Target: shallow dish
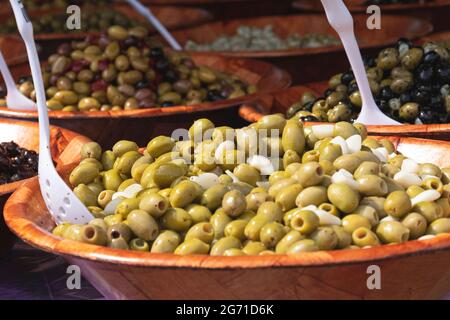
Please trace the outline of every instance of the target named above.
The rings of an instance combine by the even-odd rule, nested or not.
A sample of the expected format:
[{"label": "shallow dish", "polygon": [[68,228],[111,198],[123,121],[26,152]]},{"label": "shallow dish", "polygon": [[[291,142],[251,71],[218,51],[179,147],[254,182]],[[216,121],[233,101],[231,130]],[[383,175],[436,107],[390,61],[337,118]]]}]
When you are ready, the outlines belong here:
[{"label": "shallow dish", "polygon": [[[201,117],[208,117],[219,123],[230,123],[230,117],[237,117],[237,112],[235,108],[245,102],[250,101],[262,94],[285,88],[290,85],[291,79],[288,73],[278,68],[263,62],[252,60],[222,57],[218,55],[194,54],[193,59],[197,64],[206,66],[236,75],[248,83],[257,85],[259,90],[256,94],[234,99],[225,100],[212,103],[206,103],[190,106],[180,106],[119,111],[75,112],[51,111],[49,114],[52,124],[60,126],[83,134],[108,148],[116,141],[120,139],[127,139],[135,141],[143,145],[148,142],[150,137],[162,134],[170,134],[174,129],[186,127],[195,119]],[[37,113],[33,111],[21,111],[5,108],[0,108],[0,117],[37,121]],[[29,74],[24,69],[22,75]]]},{"label": "shallow dish", "polygon": [[[400,245],[388,245],[367,249],[307,253],[289,256],[285,255],[244,257],[180,256],[169,254],[155,254],[126,251],[84,244],[58,238],[50,234],[54,224],[40,196],[37,179],[32,179],[12,195],[5,208],[5,220],[12,231],[25,241],[45,251],[61,255],[71,263],[80,266],[83,274],[106,298],[126,299],[337,299],[432,299],[444,297],[450,289],[450,235],[443,235],[428,240],[408,242]],[[450,142],[390,137],[399,151],[419,162],[432,162],[441,166],[450,166]],[[376,266],[381,270],[381,289],[375,290],[368,289],[368,279]],[[61,169],[62,177],[67,177],[73,165]]]},{"label": "shallow dish", "polygon": [[[90,140],[71,131],[56,127],[51,127],[51,138],[52,154],[55,161],[58,166],[63,166],[80,161],[80,150],[83,144]],[[37,151],[39,142],[38,137],[39,136],[37,124],[29,122],[6,120],[0,118],[0,142],[5,142],[14,141],[20,146],[27,149]],[[0,217],[0,257],[4,255],[12,245],[14,239],[5,225],[2,217]],[[0,185],[0,213],[3,212],[3,208],[5,203],[11,194],[30,179],[26,179],[18,182]]]},{"label": "shallow dish", "polygon": [[[317,92],[323,92],[327,86],[326,82],[322,84],[315,84],[311,87],[300,86],[292,87],[270,95],[261,98],[257,101],[250,103],[243,104],[239,110],[239,115],[248,122],[255,122],[265,115],[275,113],[280,113],[285,114],[289,107],[296,102],[298,102],[303,93],[308,92],[312,92],[317,94]],[[404,125],[400,126],[378,125],[373,125],[367,126],[369,133],[384,136],[400,136],[433,139],[450,141],[450,124],[432,124],[430,125]],[[318,123],[307,123],[309,125]]]},{"label": "shallow dish", "polygon": [[[330,26],[324,14],[307,14],[303,15],[273,16],[245,19],[237,19],[224,22],[215,22],[204,24],[200,26],[181,30],[172,33],[183,47],[189,39],[201,44],[210,43],[223,34],[234,35],[236,30],[240,25],[262,27],[273,24],[275,33],[283,39],[294,33],[301,35],[312,33],[334,35],[338,40],[338,36]],[[324,76],[323,72],[331,76],[333,71],[348,63],[342,45],[331,45],[322,47],[267,51],[257,51],[219,52],[226,56],[246,58],[256,58],[276,65],[291,72],[294,84],[301,84],[313,81],[319,81]],[[367,15],[354,15],[355,25],[355,31],[359,40],[360,49],[365,49],[381,47],[394,43],[400,38],[414,39],[426,35],[432,31],[433,27],[429,22],[415,18],[404,16],[383,15],[383,27],[379,30],[369,30],[366,26]],[[314,67],[321,64],[321,73]]]}]

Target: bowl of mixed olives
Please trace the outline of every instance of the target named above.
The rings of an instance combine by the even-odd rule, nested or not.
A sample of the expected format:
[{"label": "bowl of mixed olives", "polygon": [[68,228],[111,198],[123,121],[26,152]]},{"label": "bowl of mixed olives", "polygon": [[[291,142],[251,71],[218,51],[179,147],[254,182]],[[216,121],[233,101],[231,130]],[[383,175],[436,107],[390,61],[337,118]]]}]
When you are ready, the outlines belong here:
[{"label": "bowl of mixed olives", "polygon": [[[3,212],[3,207],[10,195],[20,187],[20,186],[38,173],[38,127],[35,123],[0,119],[0,212]],[[56,165],[63,166],[80,160],[80,148],[90,140],[82,136],[71,131],[55,127],[51,127],[52,155]],[[6,227],[2,216],[0,219],[0,257],[4,256],[12,246],[15,239]]]},{"label": "bowl of mixed olives", "polygon": [[[61,174],[94,216],[86,225],[66,222],[56,225],[43,206],[29,203],[43,203],[36,180],[29,183],[12,197],[6,206],[5,215],[9,227],[26,241],[44,250],[63,255],[72,263],[82,266],[84,276],[109,298],[143,299],[148,298],[261,298],[269,296],[279,298],[344,298],[348,291],[348,277],[352,277],[352,296],[362,299],[403,297],[413,292],[417,298],[440,297],[448,292],[450,281],[443,276],[450,265],[450,180],[449,143],[418,139],[369,137],[363,125],[344,122],[306,127],[297,119],[286,119],[281,113],[263,117],[257,123],[238,129],[216,125],[208,119],[198,119],[182,135],[153,137],[143,149],[133,141],[119,140],[109,150],[92,141],[81,148],[81,163],[62,169]],[[398,278],[397,266],[402,265],[402,281],[377,291],[366,289],[367,266],[374,264],[382,269],[385,284]],[[426,285],[439,282],[441,290],[430,291]],[[198,286],[201,282],[221,284],[216,287]],[[312,290],[324,285],[335,290]],[[178,290],[160,290],[164,288],[176,286]]]},{"label": "bowl of mixed olives", "polygon": [[[90,36],[81,41],[61,44],[43,65],[43,77],[50,117],[55,124],[77,131],[82,132],[91,138],[106,144],[111,143],[125,132],[125,137],[144,143],[150,136],[159,132],[169,133],[173,130],[184,126],[195,117],[195,113],[209,113],[212,118],[216,117],[226,121],[236,113],[234,108],[243,102],[254,98],[258,94],[287,87],[290,83],[290,76],[285,72],[264,62],[200,54],[191,55],[162,48],[156,40],[148,36],[148,30],[142,27],[136,27],[128,29],[118,26],[112,26],[99,36]],[[0,112],[3,117],[37,120],[37,113],[33,111],[22,111],[14,110],[14,105],[7,109],[3,95],[0,100]],[[26,96],[34,100],[35,92],[31,78],[26,76],[19,79],[18,88]],[[97,128],[114,126],[114,133]],[[161,117],[168,121],[161,121]]]},{"label": "bowl of mixed olives", "polygon": [[[406,125],[402,127],[382,126],[369,126],[369,132],[386,135],[391,134],[433,138],[447,140],[450,134],[450,93],[449,89],[450,73],[449,49],[437,43],[429,42],[416,46],[406,40],[400,40],[395,47],[385,48],[373,57],[364,58],[371,89],[377,104],[384,113],[394,119]],[[327,83],[311,84],[312,91],[306,90],[302,87],[294,88],[276,94],[277,98],[264,104],[245,106],[240,114],[249,121],[258,120],[254,118],[272,112],[284,112],[288,118],[298,118],[305,122],[322,122],[355,121],[362,105],[360,94],[352,72],[348,71],[331,77]]]},{"label": "bowl of mixed olives", "polygon": [[[301,84],[320,80],[327,76],[339,71],[339,67],[348,62],[338,36],[330,26],[325,15],[305,15],[269,16],[213,22],[190,28],[177,31],[173,33],[178,42],[189,52],[199,52],[218,53],[228,56],[258,59],[271,63],[291,72],[293,79],[293,84]],[[394,42],[399,38],[404,37],[413,39],[428,34],[432,29],[432,25],[427,21],[405,16],[383,15],[383,28],[379,30],[369,30],[366,26],[367,15],[354,15],[355,31],[361,49],[368,50],[375,47],[383,47]],[[316,67],[319,63],[322,67],[319,73]]]}]

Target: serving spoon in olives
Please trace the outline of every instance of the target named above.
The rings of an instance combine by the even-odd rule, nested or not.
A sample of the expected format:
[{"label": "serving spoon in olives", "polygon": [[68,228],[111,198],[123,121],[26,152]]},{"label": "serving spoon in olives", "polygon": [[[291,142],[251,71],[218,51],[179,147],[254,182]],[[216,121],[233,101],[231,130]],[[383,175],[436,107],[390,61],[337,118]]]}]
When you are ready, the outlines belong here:
[{"label": "serving spoon in olives", "polygon": [[21,0],[10,0],[19,31],[25,43],[33,80],[35,86],[39,125],[39,154],[38,175],[41,193],[48,209],[57,224],[59,224],[65,221],[73,223],[87,223],[94,218],[86,207],[77,197],[58,174],[54,166],[50,150],[50,137],[49,120],[41,69],[33,36],[33,29],[32,24],[23,6]]},{"label": "serving spoon in olives", "polygon": [[157,18],[151,11],[148,7],[146,7],[142,4],[141,4],[139,0],[125,0],[129,5],[133,7],[136,11],[146,18],[157,30],[174,50],[180,51],[182,49],[180,45],[177,41],[165,27]]},{"label": "serving spoon in olives", "polygon": [[353,19],[349,11],[342,0],[321,0],[323,6],[325,10],[328,21],[333,28],[338,34],[341,40],[353,71],[362,99],[362,106],[361,111],[358,117],[355,121],[356,122],[368,125],[398,125],[402,124],[385,115],[378,107],[375,102],[372,94],[370,88],[362,58],[355,36]]},{"label": "serving spoon in olives", "polygon": [[7,106],[12,109],[13,108],[19,110],[33,110],[37,108],[34,102],[26,97],[18,90],[16,86],[13,78],[5,60],[2,53],[0,51],[0,71],[4,80],[7,90],[7,97],[6,95]]}]

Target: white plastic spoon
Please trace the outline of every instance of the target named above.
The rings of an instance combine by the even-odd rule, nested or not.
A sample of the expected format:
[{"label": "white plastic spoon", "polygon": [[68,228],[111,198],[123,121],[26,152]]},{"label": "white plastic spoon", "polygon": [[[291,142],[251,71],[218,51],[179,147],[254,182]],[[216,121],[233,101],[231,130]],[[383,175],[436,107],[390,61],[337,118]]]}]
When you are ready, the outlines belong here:
[{"label": "white plastic spoon", "polygon": [[26,48],[36,92],[39,123],[39,165],[38,169],[40,189],[45,202],[56,223],[60,223],[64,221],[79,224],[83,224],[88,222],[94,218],[84,205],[77,197],[58,174],[54,166],[50,150],[50,138],[49,121],[42,75],[35,43],[33,37],[33,27],[20,0],[9,0],[13,9],[19,31],[25,43]]},{"label": "white plastic spoon", "polygon": [[380,111],[374,100],[373,96],[371,92],[364,65],[354,32],[354,25],[352,16],[342,0],[321,0],[326,13],[327,18],[330,24],[339,35],[352,68],[362,99],[362,108],[356,122],[368,125],[400,125],[400,123],[390,118]]},{"label": "white plastic spoon", "polygon": [[12,109],[23,110],[35,110],[36,108],[35,102],[34,102],[26,97],[18,90],[16,86],[13,78],[5,60],[2,53],[0,51],[0,71],[7,89],[7,93],[6,100],[8,108]]},{"label": "white plastic spoon", "polygon": [[129,5],[133,7],[136,11],[146,18],[157,30],[164,38],[174,50],[179,51],[183,49],[177,41],[164,26],[156,17],[149,8],[141,4],[139,0],[125,0]]}]

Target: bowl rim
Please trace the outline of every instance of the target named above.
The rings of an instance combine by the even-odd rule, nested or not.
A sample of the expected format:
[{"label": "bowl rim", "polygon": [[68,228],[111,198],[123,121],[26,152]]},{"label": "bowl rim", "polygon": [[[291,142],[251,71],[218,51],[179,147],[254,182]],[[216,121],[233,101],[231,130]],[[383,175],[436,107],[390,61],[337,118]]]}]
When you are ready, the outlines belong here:
[{"label": "bowl rim", "polygon": [[[292,82],[292,77],[287,71],[272,64],[263,61],[234,57],[228,57],[217,54],[193,53],[190,55],[195,59],[199,59],[203,57],[207,57],[224,60],[231,64],[237,64],[250,63],[258,69],[265,70],[265,73],[260,73],[261,78],[260,80],[272,74],[278,74],[279,81],[273,84],[274,87],[268,88],[264,91],[236,98],[217,101],[218,102],[206,102],[190,106],[184,105],[166,107],[150,108],[130,110],[106,111],[75,111],[71,112],[63,111],[53,111],[49,110],[48,114],[50,119],[93,119],[104,118],[108,119],[113,118],[148,118],[169,116],[177,114],[192,113],[217,110],[237,106],[257,98],[261,95],[274,91],[288,88]],[[37,111],[11,109],[7,107],[0,107],[0,117],[30,119],[37,119]]]},{"label": "bowl rim", "polygon": [[[166,6],[158,6],[156,10],[172,10],[180,13],[184,10],[189,10],[188,14],[194,12],[198,13],[198,18],[189,20],[189,21],[168,27],[171,31],[183,28],[187,28],[202,24],[212,20],[212,15],[209,11],[202,8],[191,7],[189,8],[181,8],[174,5],[168,5]],[[70,32],[66,33],[62,32],[48,33],[39,33],[34,35],[34,38],[38,41],[58,41],[81,40],[89,36],[99,36],[102,31],[85,31],[81,32]],[[129,18],[133,18],[145,23],[145,18],[139,15],[139,13],[133,11],[126,3],[120,2],[113,4],[113,9],[123,14]],[[63,8],[52,8],[50,9],[36,9],[29,12],[29,16],[36,18],[46,15],[61,14],[66,14]],[[150,35],[154,36],[158,32],[150,26],[148,30]],[[95,11],[95,5],[89,4],[87,11]],[[10,34],[2,34],[4,35],[15,36],[21,39],[20,35]],[[0,12],[0,15],[8,15],[8,11]]]},{"label": "bowl rim", "polygon": [[[448,6],[450,5],[450,0],[438,0],[435,2],[431,2],[420,4],[421,3],[401,4],[386,4],[380,6],[384,12],[396,12],[401,11],[422,9],[426,9],[430,8],[435,9]],[[308,1],[302,0],[295,0],[292,4],[292,8],[299,10],[306,10],[315,12],[319,12],[321,9],[314,6],[308,3]],[[348,6],[349,11],[353,13],[365,12],[367,8],[367,5],[362,4],[360,5],[354,5]]]},{"label": "bowl rim", "polygon": [[[330,45],[314,48],[297,48],[281,50],[263,51],[207,51],[197,51],[187,50],[188,53],[206,53],[210,54],[219,53],[225,56],[231,57],[254,58],[278,58],[300,56],[343,51],[344,50],[343,45],[339,44],[337,45]],[[222,25],[238,21],[244,23],[249,20],[256,21],[266,19],[273,19],[282,18],[283,20],[290,19],[295,19],[309,17],[323,18],[323,15],[318,13],[313,13],[309,14],[298,14],[285,16],[279,15],[255,17],[250,18],[236,19],[225,21],[214,21],[205,23],[198,26],[180,29],[173,32],[175,38],[180,34],[210,25],[222,24]],[[423,25],[424,29],[423,34],[414,35],[413,39],[415,39],[429,35],[434,29],[432,24],[424,19],[411,16],[400,16],[392,14],[385,14],[382,19],[390,19],[393,21],[403,20],[403,22],[411,22],[418,21]],[[360,48],[366,49],[379,47],[391,43],[386,41],[377,42],[360,45]],[[354,15],[354,18],[359,18],[363,20],[368,17],[364,14],[361,13]]]},{"label": "bowl rim", "polygon": [[[450,250],[450,234],[443,234],[430,239],[409,241],[402,244],[385,245],[364,249],[309,252],[293,255],[245,256],[233,257],[193,255],[183,256],[172,254],[164,254],[130,251],[115,249],[82,243],[64,239],[55,236],[30,220],[21,217],[21,212],[26,210],[26,201],[37,193],[32,191],[38,186],[38,178],[32,178],[14,193],[5,204],[4,215],[6,223],[11,230],[24,241],[42,250],[67,257],[87,259],[91,261],[140,267],[170,268],[211,269],[251,269],[297,267],[313,267],[348,264],[366,263],[400,257],[431,253],[443,250]],[[391,137],[396,148],[400,143],[436,145],[445,145],[450,151],[450,142],[412,138],[398,137]]]},{"label": "bowl rim", "polygon": [[[450,133],[450,123],[446,123],[444,124],[424,124],[418,125],[414,124],[392,125],[367,125],[368,132],[373,134],[386,135],[397,135],[404,132],[411,134],[415,133],[430,134],[445,134]],[[255,100],[243,103],[239,108],[238,112],[240,117],[251,123],[257,121],[262,117],[271,113],[265,113],[261,106],[261,97],[265,97],[272,101],[280,94],[301,88],[305,90],[314,93],[319,96],[316,90],[305,85],[299,85],[280,90],[271,94],[263,95]],[[304,126],[320,125],[331,124],[328,122],[307,122]]]}]

